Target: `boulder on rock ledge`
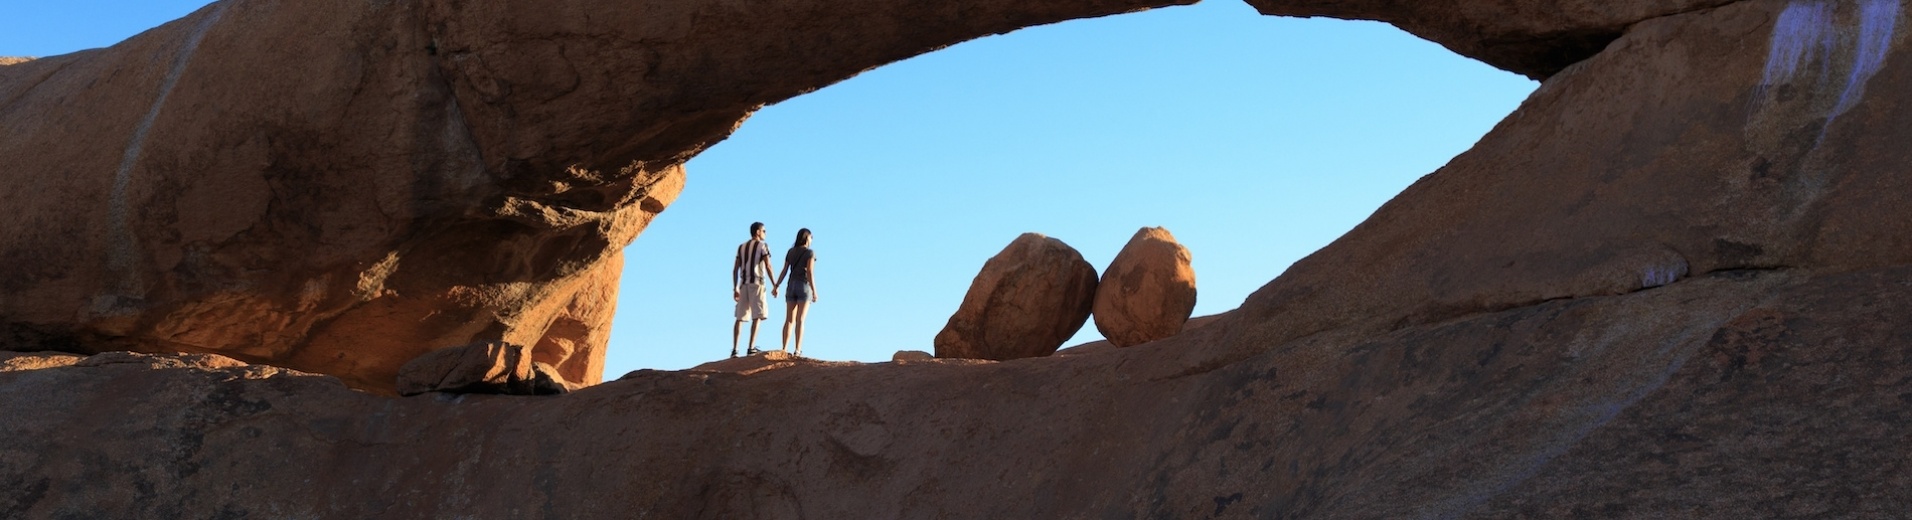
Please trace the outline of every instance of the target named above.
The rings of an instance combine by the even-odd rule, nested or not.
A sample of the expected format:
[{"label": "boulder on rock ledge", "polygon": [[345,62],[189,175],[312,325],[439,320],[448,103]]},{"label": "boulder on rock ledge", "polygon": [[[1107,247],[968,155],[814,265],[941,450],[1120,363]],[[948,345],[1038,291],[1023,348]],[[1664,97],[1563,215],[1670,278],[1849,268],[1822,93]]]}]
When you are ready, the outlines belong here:
[{"label": "boulder on rock ledge", "polygon": [[1096,329],[1116,347],[1125,347],[1162,339],[1179,333],[1192,314],[1197,298],[1196,282],[1189,251],[1177,242],[1171,233],[1160,226],[1140,229],[1117,255],[1103,274],[1094,301],[1093,316]]},{"label": "boulder on rock ledge", "polygon": [[960,307],[934,341],[936,357],[1005,360],[1047,356],[1053,353],[1087,321],[1096,296],[1097,272],[1076,250],[1059,240],[1035,233],[1025,233],[988,261],[972,283]]}]

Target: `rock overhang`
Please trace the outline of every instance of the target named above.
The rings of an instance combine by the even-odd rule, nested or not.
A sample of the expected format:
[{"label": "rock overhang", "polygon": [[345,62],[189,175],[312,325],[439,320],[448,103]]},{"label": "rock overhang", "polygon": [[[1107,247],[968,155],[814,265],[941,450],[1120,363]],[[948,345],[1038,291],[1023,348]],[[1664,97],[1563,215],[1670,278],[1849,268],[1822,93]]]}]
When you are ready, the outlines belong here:
[{"label": "rock overhang", "polygon": [[1743,0],[1281,0],[1244,0],[1265,15],[1336,18],[1381,21],[1498,68],[1542,80],[1601,51],[1634,24],[1646,20],[1730,4]]}]

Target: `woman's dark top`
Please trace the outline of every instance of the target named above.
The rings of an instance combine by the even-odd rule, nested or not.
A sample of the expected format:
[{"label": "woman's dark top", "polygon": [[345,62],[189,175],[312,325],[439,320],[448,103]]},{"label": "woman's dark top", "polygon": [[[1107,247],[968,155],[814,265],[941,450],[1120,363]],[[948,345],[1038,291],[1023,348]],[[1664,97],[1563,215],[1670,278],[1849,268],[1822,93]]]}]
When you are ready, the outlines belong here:
[{"label": "woman's dark top", "polygon": [[810,263],[814,256],[814,251],[807,247],[798,247],[790,248],[785,258],[791,270],[788,279],[793,288],[797,284],[809,284],[811,279]]}]

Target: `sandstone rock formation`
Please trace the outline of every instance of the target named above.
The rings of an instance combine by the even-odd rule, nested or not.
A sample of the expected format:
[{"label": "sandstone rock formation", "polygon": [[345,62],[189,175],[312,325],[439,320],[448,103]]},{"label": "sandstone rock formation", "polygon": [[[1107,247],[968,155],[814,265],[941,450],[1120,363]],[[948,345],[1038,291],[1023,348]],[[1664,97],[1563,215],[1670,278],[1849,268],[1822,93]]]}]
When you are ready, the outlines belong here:
[{"label": "sandstone rock formation", "polygon": [[0,66],[12,65],[27,62],[32,60],[35,58],[27,57],[8,57],[0,56]]},{"label": "sandstone rock formation", "polygon": [[892,357],[892,362],[907,362],[928,361],[936,358],[932,353],[912,350],[905,350],[894,353]]},{"label": "sandstone rock formation", "polygon": [[960,306],[934,340],[935,357],[1000,360],[1048,356],[1053,353],[1087,321],[1095,299],[1097,279],[1095,269],[1073,248],[1059,240],[1036,233],[1025,233],[988,261],[973,281]]},{"label": "sandstone rock formation", "polygon": [[1115,346],[1125,347],[1165,338],[1180,332],[1192,313],[1196,302],[1196,280],[1188,250],[1177,242],[1166,229],[1155,227],[1140,229],[1116,256],[1102,274],[1094,301],[1092,316],[1097,330]]},{"label": "sandstone rock formation", "polygon": [[[1469,151],[1418,182],[1343,238],[1299,263],[1213,323],[1143,346],[1005,363],[943,361],[836,366],[797,364],[750,373],[645,371],[557,398],[476,395],[391,399],[346,389],[337,379],[199,355],[8,355],[0,375],[0,518],[320,517],[1009,518],[1869,518],[1912,509],[1905,477],[1912,272],[1912,156],[1899,151],[1912,132],[1912,64],[1898,0],[1677,3],[1640,11],[1639,2],[1257,2],[1266,11],[1294,5],[1479,32],[1444,44],[1573,57],[1586,51],[1556,37],[1487,46],[1492,35],[1620,34],[1589,58],[1557,70],[1521,108]],[[405,34],[466,37],[355,46],[364,53],[462,49],[465,67],[492,71],[448,81],[493,157],[519,157],[510,145],[552,144],[550,158],[652,142],[682,152],[689,122],[735,123],[715,100],[767,100],[845,71],[810,64],[873,64],[913,43],[1038,20],[1000,14],[1029,8],[1064,18],[1079,5],[835,3],[760,18],[783,32],[752,24],[742,4],[656,4],[641,15],[595,9],[630,28],[696,18],[710,30],[658,42],[659,75],[678,97],[650,98],[659,130],[621,143],[573,146],[531,135],[568,108],[513,113],[481,96],[549,95],[536,68],[483,53],[553,45],[570,57],[566,38],[518,39],[510,28],[566,18],[575,2],[544,3],[499,19],[500,28],[427,24],[406,6],[228,2],[231,14],[262,30],[213,32],[203,49],[260,37],[328,57],[322,37]],[[164,74],[118,64],[185,41],[177,25],[111,49],[0,68],[0,128],[30,130],[0,141],[0,159],[51,172],[20,148],[134,130],[145,112],[120,83],[164,84]],[[71,297],[103,284],[82,261],[112,233],[68,233],[77,244],[20,246],[25,226],[2,221],[0,303],[13,347],[102,348],[115,321],[75,321]],[[183,252],[147,301],[209,301],[216,280],[265,276],[243,269],[207,269],[293,247],[276,261],[308,263],[297,246],[227,241]],[[237,170],[166,139],[149,142],[138,170],[199,167],[212,178]],[[0,194],[25,220],[56,231],[112,229],[103,217],[71,224],[9,190]],[[303,62],[311,70],[364,67],[367,99],[394,99],[374,59]],[[248,125],[279,136],[354,138],[319,119],[283,118],[280,125]],[[270,156],[253,170],[323,172],[316,145]],[[238,234],[347,233],[288,216]],[[111,208],[110,188],[34,191],[91,202]],[[124,192],[149,201],[178,186],[136,178]],[[178,92],[246,86],[181,73]],[[329,215],[300,200],[334,196],[291,189],[278,204]],[[419,278],[434,265],[403,256],[390,272]],[[303,478],[287,478],[283,460],[260,453],[301,453]],[[398,198],[420,207],[467,207],[470,199]],[[293,291],[258,282],[226,286],[234,295]],[[580,68],[578,92],[614,73],[610,68]],[[434,285],[371,280],[399,297]],[[456,263],[452,242],[410,248]],[[66,150],[73,171],[99,170],[99,160]],[[1643,18],[1594,23],[1587,6]],[[506,248],[465,230],[467,252]],[[99,180],[77,175],[32,181],[80,186]],[[499,49],[471,46],[472,34],[498,34]],[[331,161],[380,162],[380,154],[333,154]],[[464,288],[468,272],[454,270],[435,280]],[[128,230],[146,248],[171,237]],[[217,350],[181,341],[139,347]],[[416,211],[453,224],[465,213]],[[832,8],[869,17],[830,22]],[[696,44],[727,52],[684,58]],[[307,177],[269,176],[275,189]],[[470,1],[459,10],[504,9]]]}]

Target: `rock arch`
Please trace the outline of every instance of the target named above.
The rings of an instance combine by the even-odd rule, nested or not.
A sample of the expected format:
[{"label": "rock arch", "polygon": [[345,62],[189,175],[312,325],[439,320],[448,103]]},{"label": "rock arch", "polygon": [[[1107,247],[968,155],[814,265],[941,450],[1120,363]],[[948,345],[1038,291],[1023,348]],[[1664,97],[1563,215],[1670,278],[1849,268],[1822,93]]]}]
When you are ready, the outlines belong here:
[{"label": "rock arch", "polygon": [[362,388],[386,390],[397,365],[427,350],[494,338],[535,345],[575,381],[599,380],[604,337],[583,332],[608,323],[620,246],[630,241],[681,190],[682,162],[723,137],[759,106],[820,88],[866,69],[976,37],[1044,23],[1185,3],[1181,0],[1094,0],[1063,2],[661,2],[611,5],[589,0],[557,2],[285,3],[260,0],[225,0],[110,48],[53,57],[0,68],[0,95],[10,136],[0,146],[11,165],[8,204],[20,216],[0,226],[11,271],[1,280],[0,323],[8,343],[23,348],[211,352],[338,375]]}]

